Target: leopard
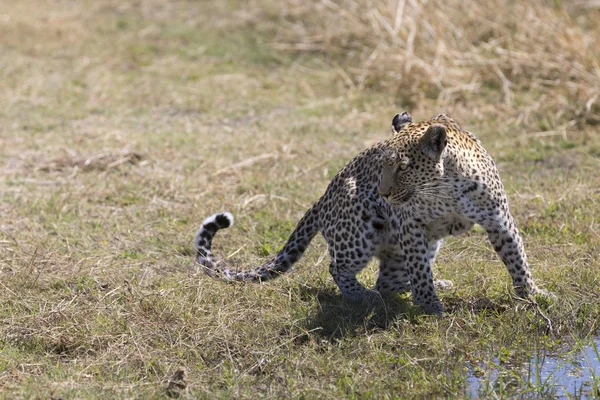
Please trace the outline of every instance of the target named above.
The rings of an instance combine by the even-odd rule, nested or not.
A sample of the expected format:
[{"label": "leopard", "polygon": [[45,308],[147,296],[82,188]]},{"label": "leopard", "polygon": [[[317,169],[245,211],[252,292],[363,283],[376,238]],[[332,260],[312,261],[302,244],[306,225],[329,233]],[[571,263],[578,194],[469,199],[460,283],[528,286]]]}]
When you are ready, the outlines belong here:
[{"label": "leopard", "polygon": [[[325,239],[330,257],[329,272],[344,298],[351,302],[360,302],[373,297],[410,292],[415,306],[430,314],[443,314],[445,310],[435,289],[441,286],[452,285],[451,281],[433,279],[432,266],[444,237],[461,235],[477,224],[484,229],[493,248],[504,264],[512,280],[512,287],[520,298],[550,294],[534,283],[521,236],[509,209],[508,198],[494,161],[474,134],[464,129],[448,114],[440,114],[428,120],[415,122],[406,110],[392,118],[392,136],[373,145],[360,153],[335,175],[320,198],[304,214],[282,248],[268,261],[256,267],[238,269],[215,257],[211,250],[212,242],[217,231],[232,226],[234,219],[230,212],[219,212],[204,220],[194,238],[195,258],[209,275],[228,281],[264,282],[288,272],[300,258],[315,235],[320,232]],[[368,290],[356,277],[374,257],[379,260],[378,276],[374,287]]]}]

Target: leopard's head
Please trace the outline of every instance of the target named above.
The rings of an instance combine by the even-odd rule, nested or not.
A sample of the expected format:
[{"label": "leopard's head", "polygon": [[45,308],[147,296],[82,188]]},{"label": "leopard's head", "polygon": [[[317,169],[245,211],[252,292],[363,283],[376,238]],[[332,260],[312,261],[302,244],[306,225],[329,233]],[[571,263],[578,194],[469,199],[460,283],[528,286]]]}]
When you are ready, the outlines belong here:
[{"label": "leopard's head", "polygon": [[447,137],[446,128],[440,124],[420,124],[405,124],[394,138],[389,141],[384,151],[381,180],[378,189],[379,194],[394,207],[401,207],[413,200],[432,198],[438,195],[437,190],[444,172],[443,156],[447,143]]}]

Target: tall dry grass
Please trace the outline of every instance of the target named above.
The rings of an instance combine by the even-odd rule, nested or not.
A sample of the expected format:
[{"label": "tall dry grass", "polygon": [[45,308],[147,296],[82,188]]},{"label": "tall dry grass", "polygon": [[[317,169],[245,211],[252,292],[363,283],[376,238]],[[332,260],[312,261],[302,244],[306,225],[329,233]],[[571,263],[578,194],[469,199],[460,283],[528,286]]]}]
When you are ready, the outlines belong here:
[{"label": "tall dry grass", "polygon": [[461,103],[486,102],[492,105],[499,114],[508,113],[520,123],[531,124],[530,114],[546,122],[533,129],[567,128],[600,122],[598,99],[600,92],[600,28],[593,22],[599,13],[599,6],[591,2],[568,2],[536,0],[524,2],[493,0],[480,1],[356,0],[285,0],[269,10],[276,32],[272,45],[279,50],[297,53],[318,53],[331,65],[338,67],[339,74],[350,90],[370,88],[395,94],[401,104],[409,108],[425,100],[433,100],[442,105]]}]

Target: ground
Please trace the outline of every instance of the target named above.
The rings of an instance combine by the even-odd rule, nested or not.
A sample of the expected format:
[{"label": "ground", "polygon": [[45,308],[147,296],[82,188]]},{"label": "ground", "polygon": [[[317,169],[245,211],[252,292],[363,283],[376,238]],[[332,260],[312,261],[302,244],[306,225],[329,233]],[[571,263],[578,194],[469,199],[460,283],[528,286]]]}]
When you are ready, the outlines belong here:
[{"label": "ground", "polygon": [[[474,396],[466,379],[481,377],[481,397],[533,396],[550,398],[559,390],[549,382],[528,379],[533,356],[543,349],[557,352],[588,345],[598,332],[600,316],[600,70],[596,44],[600,38],[600,12],[594,2],[513,2],[508,8],[500,1],[384,1],[377,5],[361,1],[110,1],[31,0],[0,3],[0,394],[9,398],[158,398],[168,396],[195,398],[365,398]],[[477,135],[496,160],[538,284],[556,294],[557,302],[536,304],[515,300],[507,272],[480,230],[446,241],[435,268],[436,277],[454,281],[455,289],[439,294],[449,314],[440,318],[421,314],[404,295],[388,301],[385,308],[370,310],[345,303],[328,274],[325,243],[318,237],[291,274],[263,285],[228,285],[205,276],[192,262],[192,238],[200,222],[215,211],[232,211],[237,224],[215,237],[215,252],[248,265],[259,263],[278,250],[306,209],[319,197],[334,174],[360,150],[389,136],[392,115],[407,109],[416,121],[446,112]],[[377,272],[374,264],[360,279],[373,285]],[[593,393],[600,385],[597,375],[580,393]]]}]

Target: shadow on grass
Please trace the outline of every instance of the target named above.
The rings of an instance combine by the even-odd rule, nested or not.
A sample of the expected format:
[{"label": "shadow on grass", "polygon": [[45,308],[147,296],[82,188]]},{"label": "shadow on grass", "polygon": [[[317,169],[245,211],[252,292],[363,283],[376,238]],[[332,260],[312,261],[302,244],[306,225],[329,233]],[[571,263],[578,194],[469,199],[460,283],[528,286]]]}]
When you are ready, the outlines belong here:
[{"label": "shadow on grass", "polygon": [[381,329],[386,329],[400,319],[408,320],[412,322],[422,313],[417,308],[413,307],[410,298],[398,295],[382,298],[375,302],[353,303],[349,302],[340,294],[332,290],[305,287],[301,289],[303,298],[314,298],[317,304],[314,310],[310,311],[305,321],[306,329],[320,336],[332,341],[336,341],[345,337]]},{"label": "shadow on grass", "polygon": [[[375,302],[353,303],[349,302],[339,293],[334,289],[303,287],[301,291],[301,297],[305,299],[312,299],[316,300],[316,306],[307,315],[304,326],[312,335],[318,335],[330,341],[336,341],[346,337],[389,328],[396,323],[403,320],[413,324],[419,324],[418,318],[425,313],[420,308],[413,305],[410,295],[393,295],[384,297]],[[486,298],[466,300],[450,296],[442,300],[448,314],[454,314],[466,310],[472,314],[487,314],[491,313],[500,314],[510,309],[509,305]]]}]

